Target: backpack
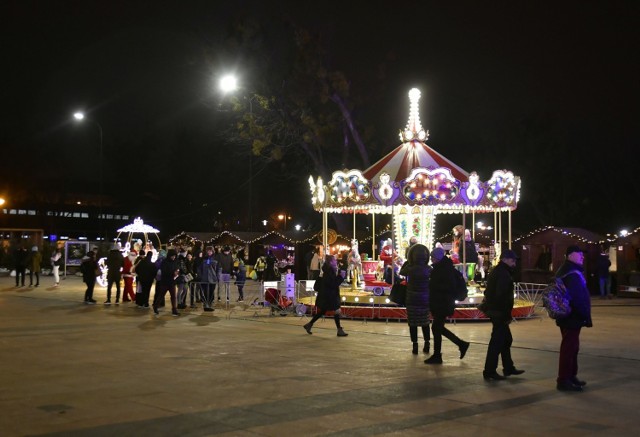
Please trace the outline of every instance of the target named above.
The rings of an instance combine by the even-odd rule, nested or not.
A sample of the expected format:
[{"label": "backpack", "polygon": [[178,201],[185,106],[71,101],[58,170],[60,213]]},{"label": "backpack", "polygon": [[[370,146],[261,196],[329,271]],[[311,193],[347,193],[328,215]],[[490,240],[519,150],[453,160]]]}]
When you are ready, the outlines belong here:
[{"label": "backpack", "polygon": [[567,317],[571,312],[570,301],[568,292],[563,280],[567,276],[576,272],[572,271],[562,276],[556,278],[543,290],[542,295],[543,307],[547,310],[548,316],[552,319],[561,319]]},{"label": "backpack", "polygon": [[454,287],[452,291],[453,298],[457,301],[460,302],[466,299],[468,295],[468,290],[466,282],[461,272],[457,270],[454,270]]}]

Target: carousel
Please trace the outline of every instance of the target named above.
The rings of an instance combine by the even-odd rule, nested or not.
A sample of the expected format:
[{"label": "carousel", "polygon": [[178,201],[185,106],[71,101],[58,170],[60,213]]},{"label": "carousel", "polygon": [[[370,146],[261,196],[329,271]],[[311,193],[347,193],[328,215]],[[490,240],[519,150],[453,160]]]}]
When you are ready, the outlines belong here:
[{"label": "carousel", "polygon": [[[157,242],[157,247],[161,248],[161,242],[159,236],[160,231],[149,225],[144,223],[143,219],[137,216],[132,223],[117,230],[118,234],[114,241],[120,244],[120,250],[125,258],[132,254],[138,255],[142,249],[146,252],[153,252],[152,262],[156,261],[158,257],[158,250],[154,245],[153,236]],[[106,263],[106,257],[98,259],[98,265],[102,274],[96,278],[99,286],[106,287],[108,283],[107,278],[108,269]],[[122,273],[126,275],[127,271]]]},{"label": "carousel", "polygon": [[[503,214],[507,216],[506,230],[509,249],[511,245],[511,212],[516,209],[522,181],[509,170],[496,170],[488,180],[482,181],[476,172],[469,173],[427,145],[429,134],[420,123],[418,102],[420,98],[420,90],[414,88],[409,93],[410,107],[408,125],[399,133],[402,144],[364,171],[353,169],[334,172],[330,181],[310,176],[309,181],[313,207],[323,215],[323,235],[328,236],[328,214],[352,214],[354,218],[354,249],[350,255],[350,285],[341,290],[342,310],[345,316],[359,318],[407,318],[405,309],[390,302],[386,290],[390,285],[382,282],[379,273],[379,264],[392,265],[399,254],[403,256],[412,239],[433,250],[436,219],[439,214],[461,214],[462,230],[469,219],[473,230],[476,214],[493,214],[494,224],[495,258],[499,259],[503,234]],[[375,218],[379,213],[392,215],[392,238],[384,243],[377,261],[374,248],[374,259],[366,262],[360,260],[355,239],[355,214],[367,214],[371,216],[373,237],[375,243]],[[453,319],[480,319],[487,318],[476,307],[483,299],[482,291],[473,281],[472,271],[467,264],[465,244],[461,244],[457,267],[468,279],[468,297],[458,304]],[[512,316],[523,317],[532,314],[533,302],[517,299]],[[313,308],[314,297],[308,297],[304,303]],[[323,243],[326,249],[328,243],[325,236]]]}]

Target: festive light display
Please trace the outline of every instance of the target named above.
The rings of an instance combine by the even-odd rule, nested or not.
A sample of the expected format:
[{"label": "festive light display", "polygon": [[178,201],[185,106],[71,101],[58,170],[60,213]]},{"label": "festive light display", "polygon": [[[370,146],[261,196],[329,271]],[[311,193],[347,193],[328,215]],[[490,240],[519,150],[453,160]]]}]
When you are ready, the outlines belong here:
[{"label": "festive light display", "polygon": [[334,173],[332,179],[328,184],[331,201],[335,203],[342,203],[348,199],[356,202],[360,202],[368,200],[370,195],[370,188],[367,180],[362,175],[359,170],[352,170],[347,173],[340,171]]}]

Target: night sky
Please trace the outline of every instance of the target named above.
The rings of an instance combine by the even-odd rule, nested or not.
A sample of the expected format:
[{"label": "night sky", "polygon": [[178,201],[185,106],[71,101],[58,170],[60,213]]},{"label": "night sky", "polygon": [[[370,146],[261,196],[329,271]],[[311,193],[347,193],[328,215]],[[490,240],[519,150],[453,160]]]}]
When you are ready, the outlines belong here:
[{"label": "night sky", "polygon": [[[408,115],[408,90],[416,86],[423,92],[420,106],[422,126],[430,130],[429,145],[468,171],[476,170],[485,181],[494,169],[510,169],[523,178],[522,202],[514,215],[514,228],[523,232],[545,225],[583,227],[604,234],[638,226],[640,187],[638,180],[639,58],[640,1],[443,2],[375,1],[364,2],[188,1],[175,2],[115,1],[4,1],[1,6],[3,45],[1,143],[4,164],[0,188],[10,199],[19,187],[46,193],[97,193],[97,128],[89,123],[79,125],[70,120],[74,110],[83,109],[104,128],[105,193],[112,197],[112,204],[130,209],[132,203],[159,228],[164,222],[176,231],[206,226],[216,214],[230,222],[247,214],[247,147],[228,138],[229,117],[215,83],[227,71],[237,71],[245,87],[260,75],[260,61],[230,47],[220,50],[232,24],[251,19],[274,32],[290,21],[321,35],[332,69],[342,71],[348,79],[358,122],[376,128],[367,145],[373,162],[399,145],[397,131],[405,126]],[[281,162],[252,161],[254,219],[287,209],[300,222],[317,224],[321,217],[311,209],[307,181],[309,170],[285,157]],[[355,157],[349,167],[362,168]]]}]

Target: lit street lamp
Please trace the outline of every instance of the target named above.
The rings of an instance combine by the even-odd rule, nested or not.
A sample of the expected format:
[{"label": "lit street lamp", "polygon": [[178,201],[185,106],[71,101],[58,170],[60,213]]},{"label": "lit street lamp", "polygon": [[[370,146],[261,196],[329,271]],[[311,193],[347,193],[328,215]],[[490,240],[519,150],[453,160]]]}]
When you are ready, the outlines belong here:
[{"label": "lit street lamp", "polygon": [[103,131],[102,127],[98,121],[94,120],[86,117],[84,113],[80,111],[73,113],[74,119],[79,122],[84,122],[82,121],[87,120],[93,123],[98,127],[99,133],[99,214],[98,218],[99,230],[99,234],[102,235],[103,241],[106,239],[103,233],[103,213],[102,208],[103,186]]},{"label": "lit street lamp", "polygon": [[[252,163],[253,149],[252,144],[250,144],[249,163],[248,197],[249,211],[249,231],[252,231],[253,218],[252,215]],[[237,78],[233,75],[229,74],[222,77],[219,82],[219,88],[224,94],[236,91],[238,89]],[[249,100],[250,117],[253,119],[252,103],[253,95]]]},{"label": "lit street lamp", "polygon": [[288,218],[290,221],[291,217],[288,217],[287,214],[280,214],[276,217],[281,221],[284,221],[284,231],[286,231],[287,226],[287,222]]}]

